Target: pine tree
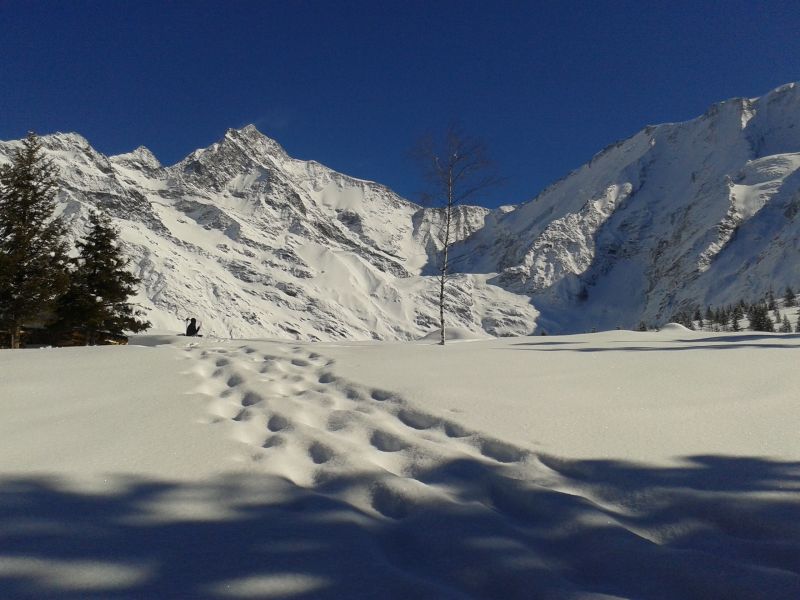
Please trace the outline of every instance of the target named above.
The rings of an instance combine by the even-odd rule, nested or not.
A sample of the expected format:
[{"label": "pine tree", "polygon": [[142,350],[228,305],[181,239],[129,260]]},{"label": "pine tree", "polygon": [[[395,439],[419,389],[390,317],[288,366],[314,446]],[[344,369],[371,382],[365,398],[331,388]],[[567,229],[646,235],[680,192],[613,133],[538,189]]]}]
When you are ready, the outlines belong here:
[{"label": "pine tree", "polygon": [[741,315],[740,311],[735,310],[731,312],[730,321],[730,327],[732,331],[737,332],[741,329],[739,322]]},{"label": "pine tree", "polygon": [[776,302],[774,296],[773,290],[771,289],[770,289],[767,294],[767,306],[768,310],[774,310],[776,307]]},{"label": "pine tree", "polygon": [[118,246],[118,233],[108,217],[98,212],[92,212],[89,219],[89,229],[84,241],[76,242],[80,255],[73,261],[73,271],[71,275],[69,289],[58,304],[58,320],[54,327],[58,332],[79,329],[85,333],[86,343],[92,345],[100,341],[100,334],[122,335],[124,331],[137,332],[150,328],[150,323],[137,318],[144,314],[127,300],[134,295],[140,280],[126,269],[129,263]]},{"label": "pine tree", "polygon": [[60,218],[54,218],[56,186],[56,168],[43,157],[41,142],[35,134],[29,133],[12,155],[11,164],[0,167],[0,329],[7,330],[12,348],[19,348],[22,325],[44,318],[66,286],[67,245],[65,239],[65,227]]},{"label": "pine tree", "polygon": [[792,307],[796,305],[796,296],[791,286],[787,286],[786,291],[784,296],[785,306],[788,307]]},{"label": "pine tree", "polygon": [[755,331],[774,332],[774,325],[768,311],[768,306],[763,304],[758,304],[751,307],[750,328]]},{"label": "pine tree", "polygon": [[779,330],[779,332],[784,333],[791,333],[792,331],[791,323],[786,315],[784,315]]}]

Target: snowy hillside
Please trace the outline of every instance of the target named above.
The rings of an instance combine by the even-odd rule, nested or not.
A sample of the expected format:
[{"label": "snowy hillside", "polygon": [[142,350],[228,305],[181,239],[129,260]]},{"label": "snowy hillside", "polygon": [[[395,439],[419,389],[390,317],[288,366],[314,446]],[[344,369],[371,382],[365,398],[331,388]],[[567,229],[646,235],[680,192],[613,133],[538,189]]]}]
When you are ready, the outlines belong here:
[{"label": "snowy hillside", "polygon": [[[574,332],[663,323],[679,311],[758,299],[768,290],[800,285],[800,226],[800,87],[790,83],[758,99],[735,99],[712,106],[702,117],[686,122],[647,127],[629,139],[614,144],[526,204],[497,210],[461,206],[456,220],[457,245],[452,263],[459,272],[451,289],[450,325],[476,334],[523,335],[537,331]],[[275,142],[251,127],[228,131],[222,140],[166,168],[145,148],[111,158],[98,153],[78,134],[57,134],[43,138],[48,153],[62,173],[61,207],[74,235],[80,235],[88,210],[97,204],[112,212],[145,283],[139,301],[150,309],[150,319],[158,330],[179,330],[186,316],[199,316],[208,332],[220,335],[317,339],[416,339],[435,329],[437,316],[434,281],[441,215],[402,199],[384,186],[339,174],[315,162],[294,160]],[[0,161],[4,161],[16,142],[0,143]]]},{"label": "snowy hillside", "polygon": [[464,256],[465,271],[500,274],[489,281],[516,292],[533,294],[533,304],[544,313],[540,322],[550,330],[575,331],[619,327],[632,328],[640,321],[661,324],[678,311],[694,306],[719,305],[757,299],[771,288],[778,290],[800,282],[800,220],[800,87],[790,83],[756,100],[736,99],[714,105],[703,116],[687,122],[647,127],[631,138],[608,147],[583,166],[543,192],[536,199],[494,219],[487,219],[487,226],[464,242],[457,255]]},{"label": "snowy hillside", "polygon": [[504,599],[795,600],[800,597],[800,446],[797,439],[800,338],[796,335],[695,333],[674,325],[655,333],[616,331],[593,335],[507,338],[454,343],[445,350],[434,343],[322,342],[134,337],[131,346],[0,351],[0,597],[7,599],[279,598]]}]

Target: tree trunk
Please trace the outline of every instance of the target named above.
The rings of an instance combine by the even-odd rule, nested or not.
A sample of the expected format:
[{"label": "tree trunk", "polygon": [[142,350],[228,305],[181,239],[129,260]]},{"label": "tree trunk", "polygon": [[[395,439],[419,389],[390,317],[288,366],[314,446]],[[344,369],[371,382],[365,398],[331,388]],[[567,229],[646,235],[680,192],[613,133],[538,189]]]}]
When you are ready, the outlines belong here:
[{"label": "tree trunk", "polygon": [[445,276],[444,269],[440,276],[439,308],[440,310],[440,345],[445,345],[445,335],[444,312],[444,296]]},{"label": "tree trunk", "polygon": [[440,293],[439,297],[440,319],[440,345],[445,345],[446,336],[444,316],[445,294],[445,287],[448,271],[448,265],[450,238],[450,233],[451,219],[454,200],[453,193],[453,189],[452,170],[448,179],[448,200],[445,212],[445,234],[443,242],[443,256],[441,273],[440,278]]},{"label": "tree trunk", "polygon": [[10,349],[19,349],[21,341],[21,326],[14,324],[9,328],[10,340]]}]

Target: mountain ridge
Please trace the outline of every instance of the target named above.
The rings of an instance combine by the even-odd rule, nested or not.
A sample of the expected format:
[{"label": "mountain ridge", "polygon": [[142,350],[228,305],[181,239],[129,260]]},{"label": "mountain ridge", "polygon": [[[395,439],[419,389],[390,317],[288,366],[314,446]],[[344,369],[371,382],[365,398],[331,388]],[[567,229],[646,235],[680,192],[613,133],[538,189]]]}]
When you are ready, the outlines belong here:
[{"label": "mountain ridge", "polygon": [[[448,324],[477,334],[520,335],[537,331],[572,332],[634,326],[641,320],[658,325],[689,306],[728,303],[800,281],[800,269],[792,256],[800,246],[796,216],[800,209],[800,92],[793,82],[755,99],[737,98],[716,103],[702,115],[688,121],[647,126],[630,137],[607,146],[587,162],[524,203],[492,209],[458,206]],[[437,319],[434,274],[440,244],[440,211],[404,199],[385,186],[339,173],[317,162],[294,159],[277,143],[249,124],[165,167],[145,146],[113,157],[100,154],[81,135],[57,133],[42,138],[47,156],[59,167],[59,207],[73,238],[80,235],[90,208],[100,207],[112,214],[144,285],[138,301],[149,309],[157,328],[175,329],[189,313],[203,317],[209,332],[217,335],[317,339],[417,339],[435,328]],[[0,142],[0,161],[6,161],[16,142]]]}]

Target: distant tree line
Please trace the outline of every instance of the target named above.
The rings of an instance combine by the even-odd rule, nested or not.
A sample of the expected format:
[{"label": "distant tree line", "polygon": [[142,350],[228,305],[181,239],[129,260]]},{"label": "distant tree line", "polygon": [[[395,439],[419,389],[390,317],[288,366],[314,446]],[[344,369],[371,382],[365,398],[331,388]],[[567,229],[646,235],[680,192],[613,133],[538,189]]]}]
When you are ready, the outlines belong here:
[{"label": "distant tree line", "polygon": [[35,134],[29,133],[12,156],[11,163],[0,167],[0,345],[19,348],[27,338],[36,337],[38,342],[58,345],[93,344],[124,340],[124,331],[139,332],[148,328],[150,323],[140,318],[144,313],[128,301],[141,281],[127,270],[129,262],[118,245],[118,234],[108,216],[96,211],[90,214],[88,230],[83,240],[76,243],[77,256],[70,258],[64,221],[55,215],[56,167],[43,156],[41,142]]},{"label": "distant tree line", "polygon": [[[800,314],[796,315],[793,324],[785,310],[797,306],[797,297],[792,287],[787,285],[782,298],[783,314],[773,291],[769,290],[761,299],[751,303],[741,300],[737,304],[717,307],[707,306],[703,312],[700,307],[680,311],[671,316],[671,321],[679,323],[692,330],[731,331],[735,332],[747,328],[754,331],[787,333],[800,332]],[[648,328],[641,322],[640,327]]]}]

